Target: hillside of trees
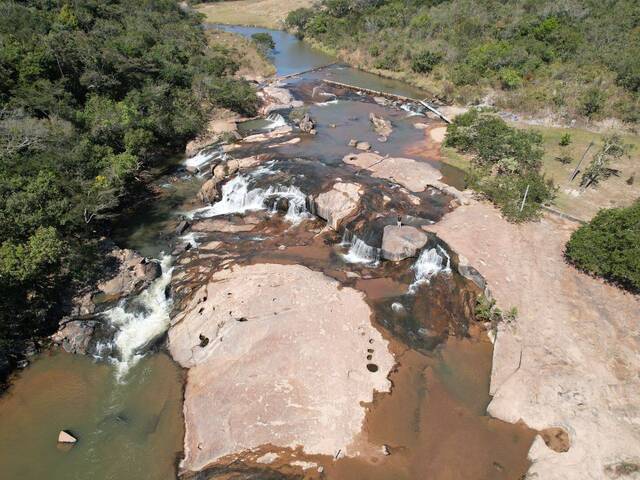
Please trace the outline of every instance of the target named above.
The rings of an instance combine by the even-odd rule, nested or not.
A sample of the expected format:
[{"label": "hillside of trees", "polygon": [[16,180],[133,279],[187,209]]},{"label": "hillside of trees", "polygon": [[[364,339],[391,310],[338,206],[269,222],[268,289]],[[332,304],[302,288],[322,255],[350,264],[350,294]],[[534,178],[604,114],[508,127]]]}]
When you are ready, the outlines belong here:
[{"label": "hillside of trees", "polygon": [[635,0],[368,0],[322,0],[315,9],[303,8],[291,12],[287,18],[288,28],[363,67],[408,80],[426,88],[446,102],[481,103],[491,93],[496,106],[522,112],[539,113],[553,112],[566,119],[579,118],[594,120],[612,117],[634,124],[640,122],[640,4]]},{"label": "hillside of trees", "polygon": [[15,365],[31,341],[51,332],[59,319],[63,302],[69,293],[89,283],[100,271],[99,239],[126,199],[131,186],[138,182],[139,172],[170,152],[178,150],[202,128],[208,108],[223,107],[253,115],[258,101],[252,86],[232,76],[239,66],[227,48],[207,44],[199,16],[180,10],[174,0],[85,0],[63,1],[31,0],[0,2],[0,375]]}]

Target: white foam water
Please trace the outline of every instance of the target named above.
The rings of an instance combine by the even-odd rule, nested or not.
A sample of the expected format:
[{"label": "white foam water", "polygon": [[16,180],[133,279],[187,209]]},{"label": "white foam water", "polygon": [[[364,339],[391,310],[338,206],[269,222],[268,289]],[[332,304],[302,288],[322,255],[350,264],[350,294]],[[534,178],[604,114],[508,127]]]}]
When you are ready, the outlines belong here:
[{"label": "white foam water", "polygon": [[413,294],[417,291],[418,286],[425,283],[429,283],[430,279],[441,272],[446,273],[450,273],[450,257],[444,249],[438,245],[434,248],[423,250],[417,260],[411,268],[415,273],[415,277],[414,281],[409,288],[409,293]]},{"label": "white foam water", "polygon": [[222,188],[222,197],[220,201],[210,206],[201,208],[186,214],[190,218],[205,218],[236,213],[243,214],[249,211],[265,210],[269,203],[273,202],[272,212],[275,212],[277,201],[282,198],[288,200],[288,208],[284,218],[293,223],[297,223],[310,216],[306,206],[306,195],[296,186],[271,186],[266,189],[258,188],[251,189],[249,185],[250,177],[243,175],[239,175],[227,182]]},{"label": "white foam water", "polygon": [[400,108],[405,111],[410,115],[408,116],[420,116],[424,115],[419,111],[415,109],[417,108],[411,104],[410,104],[405,103],[401,104]]},{"label": "white foam water", "polygon": [[342,255],[343,260],[349,263],[366,264],[373,266],[379,265],[381,254],[380,249],[369,245],[365,242],[355,235],[351,235],[349,231],[345,230],[341,244],[343,246],[349,246],[349,249],[347,253]]},{"label": "white foam water", "polygon": [[173,271],[172,262],[172,257],[167,255],[163,257],[161,262],[162,274],[145,290],[138,295],[133,301],[133,306],[138,307],[135,311],[126,307],[124,302],[104,313],[109,323],[116,331],[112,341],[111,349],[117,351],[118,357],[112,357],[112,361],[116,366],[116,372],[119,379],[123,378],[132,366],[136,364],[139,359],[143,357],[147,346],[164,334],[169,325],[172,300],[165,295],[165,289],[169,285]]},{"label": "white foam water", "polygon": [[206,165],[216,158],[220,158],[223,154],[217,149],[206,148],[198,152],[195,156],[194,156],[185,160],[184,165],[187,167],[195,168],[200,170]]},{"label": "white foam water", "polygon": [[261,129],[264,130],[273,130],[277,128],[282,127],[287,125],[285,118],[281,114],[275,113],[271,113],[266,117],[268,122],[266,126]]}]

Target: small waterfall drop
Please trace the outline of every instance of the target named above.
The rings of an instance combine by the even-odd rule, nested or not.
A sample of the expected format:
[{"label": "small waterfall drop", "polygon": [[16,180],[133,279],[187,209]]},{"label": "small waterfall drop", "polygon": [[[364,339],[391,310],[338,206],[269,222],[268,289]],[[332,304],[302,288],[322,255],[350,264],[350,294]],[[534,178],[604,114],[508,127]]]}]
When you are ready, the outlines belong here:
[{"label": "small waterfall drop", "polygon": [[276,113],[272,113],[267,116],[267,125],[261,130],[272,130],[281,127],[288,125],[285,119],[281,114]]},{"label": "small waterfall drop", "polygon": [[201,150],[194,156],[185,160],[184,165],[189,168],[194,168],[198,170],[202,170],[202,168],[215,159],[220,158],[224,155],[219,149],[209,147]]},{"label": "small waterfall drop", "polygon": [[201,208],[188,213],[188,218],[206,218],[234,213],[243,214],[249,211],[263,210],[270,208],[272,212],[276,212],[279,200],[286,199],[288,203],[285,219],[293,223],[297,223],[310,216],[306,206],[306,196],[297,186],[271,186],[266,189],[260,188],[251,189],[249,185],[250,177],[242,175],[238,175],[226,183],[222,188],[222,199],[211,206]]},{"label": "small waterfall drop", "polygon": [[368,264],[372,266],[376,266],[379,264],[381,256],[381,250],[376,247],[370,246],[356,235],[349,232],[349,230],[345,230],[341,244],[343,246],[349,246],[348,252],[342,256],[345,261],[352,263]]},{"label": "small waterfall drop", "polygon": [[123,302],[104,313],[109,323],[115,330],[115,334],[109,347],[112,352],[111,359],[116,366],[118,379],[123,378],[131,367],[144,355],[144,351],[147,346],[164,334],[169,325],[172,300],[166,296],[165,291],[171,280],[172,272],[172,256],[163,256],[161,263],[162,273],[147,289],[142,292],[128,305]]},{"label": "small waterfall drop", "polygon": [[417,260],[411,268],[415,273],[415,278],[409,289],[409,294],[414,294],[420,284],[429,283],[431,278],[441,272],[446,273],[450,272],[450,258],[448,254],[443,248],[438,245],[434,248],[423,250]]}]

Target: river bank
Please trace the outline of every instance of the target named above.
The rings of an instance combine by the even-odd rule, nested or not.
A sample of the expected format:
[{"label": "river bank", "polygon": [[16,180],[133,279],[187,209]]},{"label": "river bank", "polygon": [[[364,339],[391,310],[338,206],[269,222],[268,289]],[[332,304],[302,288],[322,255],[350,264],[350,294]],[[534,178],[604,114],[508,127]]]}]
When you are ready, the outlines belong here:
[{"label": "river bank", "polygon": [[[559,449],[556,439],[569,434],[570,453],[578,456],[595,438],[573,427],[573,418],[541,418],[531,412],[548,411],[536,403],[520,410],[524,401],[500,379],[515,351],[529,352],[525,347],[509,349],[509,334],[501,327],[495,352],[483,326],[474,317],[475,300],[482,290],[468,269],[459,269],[456,252],[483,273],[485,257],[468,252],[470,239],[487,248],[501,270],[485,272],[490,288],[501,303],[512,293],[502,285],[507,257],[493,256],[506,251],[514,231],[468,192],[459,192],[460,171],[448,170],[435,154],[439,142],[429,142],[424,134],[443,126],[411,107],[323,84],[322,78],[348,78],[368,89],[376,78],[341,65],[261,86],[265,118],[238,123],[241,138],[217,142],[181,159],[154,182],[163,194],[133,208],[123,244],[157,256],[164,249],[162,275],[144,291],[121,303],[105,319],[110,328],[101,340],[103,364],[86,359],[76,382],[61,377],[56,385],[42,385],[40,395],[61,384],[100,398],[110,384],[144,406],[130,409],[86,403],[91,419],[74,425],[70,416],[77,407],[68,396],[40,407],[25,406],[19,399],[33,396],[46,368],[38,363],[23,372],[25,382],[17,380],[6,408],[0,403],[1,431],[18,432],[27,426],[25,441],[40,436],[39,449],[48,448],[42,471],[52,465],[59,478],[109,478],[106,466],[126,446],[136,453],[120,465],[126,470],[117,477],[163,479],[176,477],[176,442],[183,446],[178,473],[181,478],[521,479],[528,472],[546,472],[555,452],[540,444],[539,430]],[[278,71],[299,71],[309,64],[308,47],[287,36],[276,51],[297,52]],[[81,441],[69,452],[54,451],[52,432],[68,425]],[[66,412],[47,423],[47,432],[10,414],[20,408],[43,419],[51,409]],[[532,277],[540,267],[524,246],[518,252]],[[519,287],[525,312],[535,311],[541,299],[525,296],[525,286]],[[94,453],[100,459],[89,467],[79,462],[71,474],[62,467]],[[546,354],[538,343],[527,358],[527,372]],[[377,89],[401,92],[411,87],[379,79]],[[25,462],[6,459],[14,471],[32,475]],[[513,337],[535,335],[533,318]],[[529,231],[538,249],[548,232]],[[620,370],[629,382],[619,388],[635,388],[630,371]],[[167,351],[185,370],[175,376],[176,367],[163,352]],[[163,465],[146,470],[148,463],[161,456]],[[57,368],[73,370],[65,355]],[[634,366],[625,349],[621,365]],[[499,235],[478,224],[487,219]],[[573,454],[574,430],[581,432]],[[104,372],[93,385],[95,368]],[[551,329],[552,311],[543,326]],[[425,231],[436,231],[446,243]]]}]

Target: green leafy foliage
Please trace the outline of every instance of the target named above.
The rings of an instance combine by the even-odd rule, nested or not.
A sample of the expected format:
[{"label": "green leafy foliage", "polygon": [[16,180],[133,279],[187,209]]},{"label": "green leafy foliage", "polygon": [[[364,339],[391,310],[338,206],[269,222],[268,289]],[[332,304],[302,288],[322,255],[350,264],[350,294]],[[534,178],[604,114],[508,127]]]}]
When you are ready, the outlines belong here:
[{"label": "green leafy foliage", "polygon": [[257,44],[259,50],[265,55],[274,49],[276,45],[270,33],[264,32],[260,32],[252,35],[251,37],[253,41]]},{"label": "green leafy foliage", "polygon": [[[496,0],[322,0],[310,9],[298,9],[289,14],[286,25],[300,37],[309,36],[336,51],[357,51],[364,64],[374,68],[413,73],[407,77],[423,84],[422,76],[430,76],[428,83],[441,96],[450,96],[448,90],[457,85],[454,96],[464,97],[465,102],[476,99],[487,89],[501,89],[511,96],[505,96],[505,107],[540,111],[551,105],[557,105],[559,110],[592,117],[612,115],[630,122],[639,122],[640,68],[640,40],[637,0],[627,0],[568,2],[517,0],[508,2]],[[597,90],[590,89],[595,82],[599,83]]]},{"label": "green leafy foliage", "polygon": [[603,209],[588,223],[574,232],[566,246],[565,254],[568,261],[584,271],[603,277],[636,292],[640,291],[640,201],[636,201],[632,206],[625,208]]},{"label": "green leafy foliage", "polygon": [[467,182],[470,186],[483,193],[499,207],[506,218],[516,222],[530,220],[540,216],[541,206],[552,201],[555,191],[553,185],[540,174],[541,161],[543,153],[542,145],[543,141],[540,134],[529,130],[520,130],[509,126],[496,115],[475,109],[459,116],[448,127],[444,145],[473,156],[473,167],[467,178]]},{"label": "green leafy foliage", "polygon": [[83,0],[57,2],[0,0],[0,217],[0,375],[16,362],[28,342],[48,333],[60,317],[63,298],[92,279],[101,265],[96,249],[98,238],[104,234],[139,172],[163,154],[183,147],[186,141],[202,129],[207,107],[224,106],[247,114],[255,110],[256,94],[247,84],[232,78],[239,65],[229,50],[218,46],[208,46],[197,16],[184,11],[172,0]]}]

